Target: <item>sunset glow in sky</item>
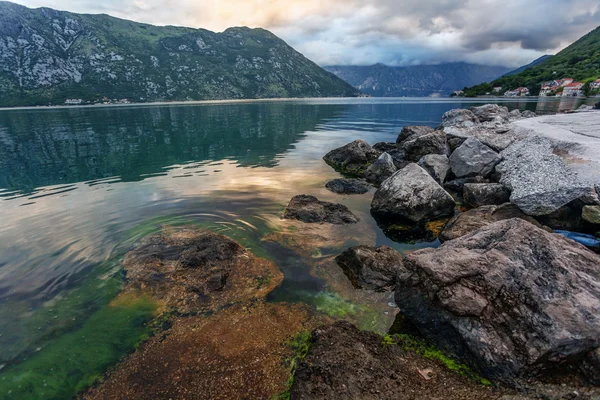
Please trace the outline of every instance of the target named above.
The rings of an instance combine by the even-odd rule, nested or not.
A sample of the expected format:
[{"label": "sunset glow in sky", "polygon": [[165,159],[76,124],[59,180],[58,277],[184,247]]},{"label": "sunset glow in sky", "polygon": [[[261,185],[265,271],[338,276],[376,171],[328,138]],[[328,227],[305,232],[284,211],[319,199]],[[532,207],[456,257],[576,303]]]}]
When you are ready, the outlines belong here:
[{"label": "sunset glow in sky", "polygon": [[160,25],[178,25],[220,31],[232,26],[260,27],[271,30],[309,58],[322,65],[347,64],[369,65],[379,62],[391,65],[409,65],[461,61],[516,67],[525,64],[542,55],[556,52],[600,25],[600,2],[595,0],[313,0],[31,0],[15,1],[29,7],[47,7],[82,13],[105,13],[122,18]]}]

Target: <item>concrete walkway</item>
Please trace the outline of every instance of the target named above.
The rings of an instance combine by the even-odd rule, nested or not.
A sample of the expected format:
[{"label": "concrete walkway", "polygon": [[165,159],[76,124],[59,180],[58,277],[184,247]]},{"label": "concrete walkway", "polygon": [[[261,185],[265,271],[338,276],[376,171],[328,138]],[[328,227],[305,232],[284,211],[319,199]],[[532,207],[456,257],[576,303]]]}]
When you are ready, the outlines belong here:
[{"label": "concrete walkway", "polygon": [[559,154],[564,158],[570,169],[576,172],[580,178],[585,180],[592,184],[600,185],[600,111],[591,111],[578,113],[551,115],[521,120],[513,123],[517,134],[543,136],[565,143],[565,154]]}]

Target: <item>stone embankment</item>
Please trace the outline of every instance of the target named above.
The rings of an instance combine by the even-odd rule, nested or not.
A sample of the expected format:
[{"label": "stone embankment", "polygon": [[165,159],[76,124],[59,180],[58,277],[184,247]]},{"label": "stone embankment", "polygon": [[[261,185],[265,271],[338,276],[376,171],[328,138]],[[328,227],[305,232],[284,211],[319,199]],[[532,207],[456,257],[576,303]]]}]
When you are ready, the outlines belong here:
[{"label": "stone embankment", "polygon": [[[385,232],[409,231],[411,240],[431,241],[431,225],[446,227],[438,235],[443,245],[416,251],[404,257],[389,248],[361,246],[346,250],[336,260],[357,290],[393,291],[400,312],[395,329],[407,334],[420,336],[448,355],[464,363],[493,382],[513,387],[519,393],[503,398],[600,399],[600,390],[592,386],[600,381],[600,256],[593,251],[600,252],[600,164],[600,112],[537,118],[529,112],[512,111],[497,105],[487,105],[466,110],[453,110],[444,114],[440,128],[404,127],[395,143],[378,143],[372,147],[361,140],[332,151],[323,159],[342,173],[365,179],[377,186],[370,210]],[[313,333],[315,345],[298,371],[292,392],[299,398],[327,398],[327,394],[342,390],[363,398],[389,398],[371,396],[379,390],[399,398],[425,398],[419,395],[403,397],[395,392],[389,378],[381,381],[379,360],[382,356],[390,374],[411,381],[396,370],[403,364],[374,345],[370,336],[362,338],[347,327],[335,326]],[[336,335],[344,341],[349,334],[361,349],[361,355],[348,355],[353,361],[340,361],[340,354],[352,353],[336,346]],[[378,385],[371,385],[349,366],[363,364],[364,352],[370,352],[368,368]],[[479,396],[498,398],[489,393]],[[327,378],[316,378],[324,372]]]}]

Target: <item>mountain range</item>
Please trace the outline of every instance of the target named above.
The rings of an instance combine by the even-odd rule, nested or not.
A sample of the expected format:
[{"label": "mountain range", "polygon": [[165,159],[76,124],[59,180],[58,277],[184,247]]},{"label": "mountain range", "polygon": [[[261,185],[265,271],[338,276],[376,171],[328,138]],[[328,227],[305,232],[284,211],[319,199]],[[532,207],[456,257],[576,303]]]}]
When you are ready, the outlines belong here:
[{"label": "mountain range", "polygon": [[489,66],[459,62],[434,65],[425,65],[402,67],[393,67],[381,64],[377,64],[370,66],[329,66],[325,68],[364,93],[372,96],[381,97],[428,96],[435,95],[446,96],[459,89],[495,79],[510,71],[510,68],[498,66]]},{"label": "mountain range", "polygon": [[515,75],[537,65],[538,65],[552,57],[554,56],[550,55],[545,55],[540,57],[532,62],[526,65],[520,67],[503,75],[504,76],[510,76]]},{"label": "mountain range", "polygon": [[0,106],[63,104],[67,98],[96,102],[105,99],[127,99],[131,101],[155,101],[297,97],[323,97],[356,96],[360,93],[347,83],[313,63],[269,31],[242,27],[230,28],[221,33],[215,33],[207,30],[168,26],[162,27],[128,21],[105,15],[78,14],[45,8],[32,9],[12,3],[0,1]]}]

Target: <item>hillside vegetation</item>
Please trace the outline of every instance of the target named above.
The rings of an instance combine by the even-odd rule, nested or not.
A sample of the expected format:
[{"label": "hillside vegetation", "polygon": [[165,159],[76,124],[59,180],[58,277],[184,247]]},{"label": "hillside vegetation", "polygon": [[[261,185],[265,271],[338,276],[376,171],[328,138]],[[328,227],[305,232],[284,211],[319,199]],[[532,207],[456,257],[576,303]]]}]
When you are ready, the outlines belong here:
[{"label": "hillside vegetation", "polygon": [[124,20],[104,15],[87,15],[58,11],[47,8],[32,9],[0,0],[0,106],[62,104],[67,99],[81,99],[85,101],[102,101],[106,99],[127,99],[133,101],[186,100],[296,97],[354,96],[359,92],[343,81],[304,57],[275,35],[263,29],[231,28],[219,34],[207,30],[167,26],[161,27]]},{"label": "hillside vegetation", "polygon": [[569,77],[581,82],[589,82],[600,78],[600,26],[572,44],[556,55],[547,59],[539,64],[514,75],[505,76],[488,83],[482,84],[465,89],[465,95],[470,96],[482,95],[493,91],[493,87],[501,86],[505,90],[510,90],[520,87],[527,87],[532,95],[537,95],[542,82]]}]

